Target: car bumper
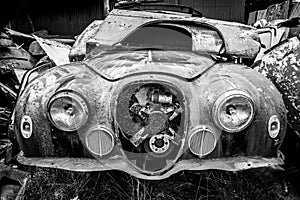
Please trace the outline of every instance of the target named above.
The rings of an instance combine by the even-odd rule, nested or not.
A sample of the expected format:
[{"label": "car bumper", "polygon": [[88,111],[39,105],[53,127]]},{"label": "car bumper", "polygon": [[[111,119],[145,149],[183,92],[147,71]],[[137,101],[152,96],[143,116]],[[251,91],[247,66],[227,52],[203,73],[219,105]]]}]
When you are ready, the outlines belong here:
[{"label": "car bumper", "polygon": [[283,158],[279,157],[268,158],[256,157],[231,157],[227,158],[207,159],[208,160],[203,159],[179,160],[172,168],[168,170],[164,173],[158,174],[150,174],[148,175],[141,173],[131,166],[127,161],[120,157],[116,157],[109,159],[104,160],[100,162],[94,159],[88,158],[39,158],[41,157],[28,158],[23,155],[22,151],[18,156],[17,160],[22,164],[25,165],[41,167],[54,168],[80,172],[104,171],[109,170],[118,170],[123,171],[138,178],[146,179],[151,180],[158,180],[167,178],[172,175],[180,171],[185,170],[191,170],[195,171],[212,169],[228,171],[238,171],[250,169],[255,168],[266,167],[270,167],[279,170],[283,169],[279,166],[284,164]]}]

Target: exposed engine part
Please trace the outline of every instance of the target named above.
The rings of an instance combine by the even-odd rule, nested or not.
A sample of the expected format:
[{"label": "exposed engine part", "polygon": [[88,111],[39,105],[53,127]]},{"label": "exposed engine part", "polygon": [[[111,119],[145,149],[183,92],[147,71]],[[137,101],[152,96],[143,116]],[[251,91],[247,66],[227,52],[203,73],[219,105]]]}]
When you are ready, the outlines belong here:
[{"label": "exposed engine part", "polygon": [[154,103],[159,103],[172,104],[172,97],[170,94],[169,96],[164,94],[155,93],[151,95],[151,101]]},{"label": "exposed engine part", "polygon": [[143,127],[142,129],[137,132],[130,140],[132,144],[136,147],[140,145],[146,138],[148,135],[147,133],[146,135],[144,134],[145,130]]},{"label": "exposed engine part", "polygon": [[151,114],[150,113],[148,108],[144,107],[137,103],[134,103],[130,108],[130,110],[131,112],[136,114],[140,116],[142,119],[146,119],[147,115]]},{"label": "exposed engine part", "polygon": [[[130,142],[136,147],[140,145],[146,138],[154,136],[158,134],[164,133],[168,134],[174,137],[169,137],[170,139],[175,138],[176,131],[171,128],[172,120],[179,116],[183,110],[178,102],[178,99],[175,103],[176,96],[161,86],[157,85],[147,85],[139,88],[135,90],[131,97],[131,101],[129,109],[130,114],[133,122],[140,125],[141,129],[131,135]],[[169,129],[174,130],[170,133]]]},{"label": "exposed engine part", "polygon": [[162,153],[166,152],[169,148],[170,144],[169,141],[169,137],[168,137],[164,135],[155,135],[151,137],[149,141],[149,145],[151,150],[155,153],[161,154]]},{"label": "exposed engine part", "polygon": [[170,126],[169,128],[169,134],[170,132],[171,136],[168,135],[170,140],[176,145],[178,145],[179,144],[181,139],[177,133],[176,135],[176,133]]},{"label": "exposed engine part", "polygon": [[171,116],[170,116],[169,120],[172,120],[176,117],[182,112],[183,112],[183,111],[179,104],[175,104],[175,110]]},{"label": "exposed engine part", "polygon": [[132,84],[122,90],[119,95],[117,101],[116,115],[119,132],[119,136],[124,152],[130,161],[136,166],[142,169],[150,171],[156,171],[168,165],[169,161],[175,159],[181,146],[181,144],[184,132],[181,126],[184,118],[183,99],[183,95],[173,87],[155,83],[145,84],[138,83],[136,84]]}]

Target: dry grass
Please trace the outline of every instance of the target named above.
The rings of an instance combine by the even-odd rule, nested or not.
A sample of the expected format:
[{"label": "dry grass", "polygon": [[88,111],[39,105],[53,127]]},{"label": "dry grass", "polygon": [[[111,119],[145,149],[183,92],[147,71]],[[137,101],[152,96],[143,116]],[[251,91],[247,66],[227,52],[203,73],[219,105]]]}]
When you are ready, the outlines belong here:
[{"label": "dry grass", "polygon": [[181,172],[167,179],[158,181],[147,181],[135,178],[123,172],[115,171],[88,173],[71,172],[62,170],[36,168],[31,170],[31,180],[26,188],[25,199],[58,199],[91,200],[97,199],[106,200],[104,199],[137,200],[192,200],[222,199],[229,200],[259,200],[266,199],[270,200],[281,199],[287,199],[280,195],[281,189],[277,176],[270,169],[258,169],[236,173],[220,171],[186,172],[188,171]]}]

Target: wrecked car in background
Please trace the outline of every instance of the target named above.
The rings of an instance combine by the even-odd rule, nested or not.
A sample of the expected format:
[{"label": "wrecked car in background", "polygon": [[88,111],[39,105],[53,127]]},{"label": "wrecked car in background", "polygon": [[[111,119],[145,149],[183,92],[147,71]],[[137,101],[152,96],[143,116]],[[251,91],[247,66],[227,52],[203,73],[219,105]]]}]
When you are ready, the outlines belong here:
[{"label": "wrecked car in background", "polygon": [[37,72],[39,68],[50,68],[57,65],[69,63],[68,56],[70,47],[55,41],[42,38],[32,35],[25,34],[6,28],[0,33],[0,95],[1,99],[0,104],[0,182],[0,199],[18,199],[22,198],[24,190],[29,178],[29,173],[18,169],[19,165],[15,159],[20,150],[16,141],[16,138],[12,126],[9,126],[13,113],[14,108],[19,91],[23,89],[20,86],[22,80],[26,73],[30,74],[31,70]]},{"label": "wrecked car in background", "polygon": [[26,165],[57,168],[76,171],[89,171],[120,170],[143,179],[163,179],[181,170],[199,170],[214,169],[234,171],[260,167],[278,167],[283,161],[279,148],[284,139],[287,124],[285,107],[281,95],[271,81],[256,71],[238,62],[242,59],[253,59],[259,51],[260,43],[251,37],[252,28],[241,24],[214,20],[166,10],[145,11],[114,9],[104,21],[93,23],[78,39],[70,54],[72,60],[85,60],[50,68],[39,68],[39,73],[33,71],[27,75],[22,84],[14,115],[14,130],[22,152],[18,158],[19,162]]},{"label": "wrecked car in background", "polygon": [[[258,32],[268,33],[269,37],[264,37],[267,43],[274,39],[278,41],[264,52],[251,67],[271,80],[282,95],[287,111],[288,127],[284,145],[282,146],[282,150],[286,156],[286,162],[293,166],[299,166],[300,162],[298,158],[300,153],[300,147],[299,149],[300,139],[300,99],[299,101],[300,93],[300,78],[299,74],[300,64],[300,58],[299,51],[300,53],[299,27],[296,26],[300,24],[299,16],[286,20],[282,20],[274,25],[261,28]],[[279,40],[277,38],[284,32],[285,32]]]},{"label": "wrecked car in background", "polygon": [[10,163],[14,161],[14,156],[19,152],[15,140],[10,140],[9,138],[8,127],[11,115],[12,115],[18,92],[23,74],[34,67],[36,61],[25,49],[13,42],[12,38],[7,34],[3,32],[0,32],[0,106],[0,199],[6,199],[11,193],[15,193],[14,197],[20,196],[22,192],[24,192],[26,182],[28,181],[27,173],[14,168],[8,165]]},{"label": "wrecked car in background", "polygon": [[[299,70],[300,54],[299,56],[300,49],[299,32],[299,28],[294,28],[300,24],[300,18],[291,18],[293,19],[283,20],[277,25],[271,26],[267,26],[259,30],[263,29],[267,32],[271,33],[269,37],[266,41],[270,41],[275,44],[270,46],[263,54],[260,58],[257,58],[257,62],[252,65],[256,70],[263,74],[272,81],[283,95],[283,97],[287,110],[289,111],[287,115],[289,123],[297,135],[300,136],[300,117],[300,107],[299,92],[300,84]],[[275,43],[273,41],[275,37]]]}]

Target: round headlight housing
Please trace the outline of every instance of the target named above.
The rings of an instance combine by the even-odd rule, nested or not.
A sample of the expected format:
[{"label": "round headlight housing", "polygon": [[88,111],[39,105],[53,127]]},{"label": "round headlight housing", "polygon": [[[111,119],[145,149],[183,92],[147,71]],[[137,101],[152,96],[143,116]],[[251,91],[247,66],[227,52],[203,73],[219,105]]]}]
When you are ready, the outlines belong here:
[{"label": "round headlight housing", "polygon": [[83,126],[87,121],[89,114],[88,107],[84,99],[79,95],[71,91],[63,91],[54,95],[50,100],[48,106],[48,113],[49,119],[55,127],[63,131],[68,131],[68,132],[77,130]]},{"label": "round headlight housing", "polygon": [[222,129],[227,132],[233,133],[234,132],[239,132],[243,130],[250,125],[254,117],[254,104],[252,98],[246,92],[238,90],[232,90],[224,93],[218,97],[214,104],[213,109],[213,117],[217,125]]}]

